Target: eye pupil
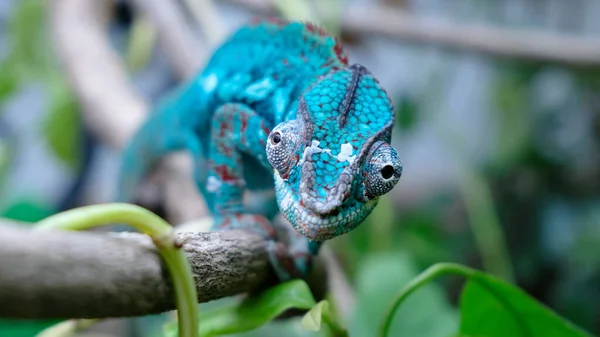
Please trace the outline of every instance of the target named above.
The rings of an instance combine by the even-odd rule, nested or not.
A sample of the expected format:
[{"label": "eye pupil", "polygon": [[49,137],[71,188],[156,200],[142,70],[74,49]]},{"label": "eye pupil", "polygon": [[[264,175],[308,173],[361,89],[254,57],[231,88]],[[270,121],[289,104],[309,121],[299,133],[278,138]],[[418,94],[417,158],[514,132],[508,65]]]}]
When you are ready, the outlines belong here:
[{"label": "eye pupil", "polygon": [[277,132],[273,134],[271,140],[273,144],[277,144],[281,142],[281,134]]},{"label": "eye pupil", "polygon": [[380,171],[381,175],[384,179],[389,179],[393,177],[394,173],[395,170],[394,170],[393,166],[389,165],[385,165]]}]

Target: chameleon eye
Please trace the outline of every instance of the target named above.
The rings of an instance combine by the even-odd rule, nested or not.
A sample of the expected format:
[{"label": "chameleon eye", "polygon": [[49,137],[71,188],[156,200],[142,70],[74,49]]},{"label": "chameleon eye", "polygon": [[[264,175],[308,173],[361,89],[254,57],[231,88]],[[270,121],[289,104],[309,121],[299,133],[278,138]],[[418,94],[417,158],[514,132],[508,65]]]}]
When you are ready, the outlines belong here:
[{"label": "chameleon eye", "polygon": [[367,199],[371,199],[387,193],[397,184],[402,174],[402,164],[396,151],[393,147],[386,143],[382,142],[376,142],[373,146],[374,150],[372,150],[364,169],[364,191]]},{"label": "chameleon eye", "polygon": [[279,144],[281,141],[281,133],[278,131],[276,131],[271,134],[270,139],[272,144],[275,145]]},{"label": "chameleon eye", "polygon": [[267,159],[274,169],[277,170],[280,176],[285,179],[289,174],[293,166],[296,164],[297,160],[296,152],[298,151],[301,140],[301,135],[298,124],[294,121],[284,122],[273,129],[268,138],[266,149]]},{"label": "chameleon eye", "polygon": [[384,180],[388,180],[392,178],[394,176],[395,170],[393,166],[391,165],[385,165],[380,171],[380,173],[382,177]]}]

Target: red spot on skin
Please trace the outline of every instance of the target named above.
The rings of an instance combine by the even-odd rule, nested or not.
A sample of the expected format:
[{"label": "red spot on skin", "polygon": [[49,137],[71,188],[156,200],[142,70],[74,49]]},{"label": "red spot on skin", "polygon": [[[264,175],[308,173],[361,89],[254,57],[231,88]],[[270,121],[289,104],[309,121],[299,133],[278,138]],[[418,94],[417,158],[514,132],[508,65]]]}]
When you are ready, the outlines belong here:
[{"label": "red spot on skin", "polygon": [[284,58],[282,61],[282,62],[284,65],[288,65],[289,64],[288,60]]},{"label": "red spot on skin", "polygon": [[270,134],[271,130],[267,126],[262,123],[261,122],[261,127],[263,132],[267,135]]},{"label": "red spot on skin", "polygon": [[319,106],[321,109],[323,106],[323,104],[320,103]]},{"label": "red spot on skin", "polygon": [[233,154],[233,148],[222,142],[217,142],[219,143],[215,143],[217,148],[219,152],[220,153],[227,157],[231,157]]},{"label": "red spot on skin", "polygon": [[342,63],[343,64],[347,66],[348,64],[348,57],[344,50],[342,45],[338,38],[335,38],[336,43],[335,43],[334,47],[334,51],[337,57]]},{"label": "red spot on skin", "polygon": [[305,25],[306,29],[311,33],[315,34],[322,37],[328,36],[328,34],[325,30],[318,26],[310,22],[306,22]]},{"label": "red spot on skin", "polygon": [[214,169],[216,173],[219,177],[221,181],[236,181],[237,177],[231,173],[230,168],[226,165],[219,165],[214,167]]},{"label": "red spot on skin", "polygon": [[245,114],[241,114],[240,117],[240,122],[241,124],[239,132],[240,132],[241,136],[241,141],[244,145],[246,142],[246,132],[248,124],[248,116]]}]

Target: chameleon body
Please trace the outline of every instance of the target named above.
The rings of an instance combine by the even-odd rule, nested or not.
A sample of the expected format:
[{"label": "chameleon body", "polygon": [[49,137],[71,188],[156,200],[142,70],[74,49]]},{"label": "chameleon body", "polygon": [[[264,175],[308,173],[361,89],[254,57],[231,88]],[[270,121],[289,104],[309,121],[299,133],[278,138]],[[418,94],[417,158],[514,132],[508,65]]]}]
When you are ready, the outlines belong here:
[{"label": "chameleon body", "polygon": [[[194,178],[213,216],[214,224],[212,230],[245,229],[259,233],[269,239],[270,261],[281,280],[305,276],[309,270],[312,256],[317,253],[322,242],[350,231],[359,225],[377,204],[378,197],[390,191],[397,184],[402,172],[402,165],[396,150],[390,145],[394,116],[389,98],[374,77],[361,65],[348,65],[348,59],[339,42],[317,26],[307,23],[268,20],[249,24],[238,30],[216,50],[206,67],[194,78],[164,100],[142,126],[125,149],[119,184],[119,200],[130,201],[137,185],[151,166],[161,157],[172,151],[188,150],[194,159]],[[288,231],[283,240],[271,221],[280,210],[296,231]],[[243,202],[244,191],[272,190],[276,193],[253,199],[255,207]]]}]

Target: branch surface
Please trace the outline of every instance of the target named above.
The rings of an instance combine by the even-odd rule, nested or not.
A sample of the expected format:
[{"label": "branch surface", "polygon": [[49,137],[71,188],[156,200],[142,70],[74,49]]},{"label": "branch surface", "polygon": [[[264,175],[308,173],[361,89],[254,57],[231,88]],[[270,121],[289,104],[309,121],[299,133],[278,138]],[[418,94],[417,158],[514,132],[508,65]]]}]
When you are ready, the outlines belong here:
[{"label": "branch surface", "polygon": [[[0,225],[0,317],[37,319],[48,318],[90,318],[127,317],[154,314],[175,309],[174,295],[169,275],[150,238],[140,233],[112,233],[56,231],[38,231],[23,227]],[[199,303],[258,289],[272,280],[272,271],[269,264],[265,241],[259,236],[241,231],[228,231],[205,233],[181,233],[177,235],[191,264],[196,283]]]}]

